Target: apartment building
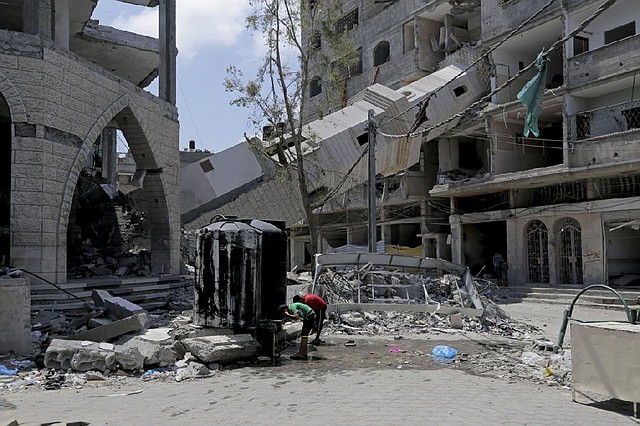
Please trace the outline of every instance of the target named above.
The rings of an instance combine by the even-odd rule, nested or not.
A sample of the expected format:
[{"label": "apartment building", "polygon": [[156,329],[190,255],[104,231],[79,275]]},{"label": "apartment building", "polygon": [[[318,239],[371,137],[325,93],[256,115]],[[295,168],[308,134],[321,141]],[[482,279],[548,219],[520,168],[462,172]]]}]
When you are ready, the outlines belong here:
[{"label": "apartment building", "polygon": [[[443,257],[470,267],[475,272],[493,273],[492,258],[498,253],[507,261],[510,284],[581,285],[600,283],[627,285],[640,278],[640,231],[638,152],[640,109],[637,98],[639,3],[629,0],[573,0],[393,1],[345,1],[343,11],[351,35],[362,55],[362,67],[347,80],[347,96],[359,99],[357,93],[374,81],[400,91],[412,81],[454,64],[465,70],[470,64],[482,81],[480,100],[455,119],[455,126],[434,136],[435,119],[410,129],[409,134],[422,137],[421,159],[403,172],[379,180],[380,194],[378,216],[386,243],[421,244],[423,255]],[[544,90],[538,122],[539,134],[524,135],[527,108],[516,97],[539,70],[533,65],[540,53],[553,48],[546,56]],[[334,210],[322,212],[334,216],[334,239],[349,243],[350,230],[342,207],[333,200]],[[394,199],[383,190],[397,185],[411,189],[404,203]],[[380,136],[387,137],[403,133],[390,130],[393,121],[381,121]],[[414,123],[419,106],[396,118]],[[428,107],[444,102],[437,94],[429,97]],[[358,229],[364,229],[366,216],[360,212]],[[404,217],[384,221],[398,209]],[[413,176],[419,176],[414,187],[406,183]],[[311,103],[318,96],[317,91],[308,93]],[[447,86],[462,87],[454,78]]]}]

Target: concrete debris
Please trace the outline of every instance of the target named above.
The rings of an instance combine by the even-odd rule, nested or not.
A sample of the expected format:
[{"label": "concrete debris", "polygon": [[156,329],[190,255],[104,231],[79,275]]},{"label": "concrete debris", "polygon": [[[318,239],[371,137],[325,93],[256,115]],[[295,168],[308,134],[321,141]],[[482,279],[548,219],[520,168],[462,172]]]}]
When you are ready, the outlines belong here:
[{"label": "concrete debris", "polygon": [[77,340],[86,340],[96,342],[104,342],[135,331],[141,330],[146,327],[147,319],[147,315],[144,313],[140,313],[120,320],[78,333],[70,337],[70,339]]},{"label": "concrete debris", "polygon": [[130,337],[126,337],[119,342],[124,349],[137,349],[144,358],[144,364],[145,368],[153,366],[162,367],[173,365],[176,361],[177,357],[176,353],[173,347],[173,339],[170,335],[170,329],[166,328],[145,330],[140,334]]},{"label": "concrete debris", "polygon": [[175,382],[180,382],[187,379],[196,378],[210,377],[214,374],[208,367],[202,364],[195,362],[190,362],[187,366],[176,371],[175,378]]},{"label": "concrete debris", "polygon": [[126,318],[133,315],[144,312],[143,308],[121,297],[115,297],[106,291],[102,290],[93,290],[92,295],[96,307],[104,307],[110,316],[120,319]]},{"label": "concrete debris", "polygon": [[191,352],[194,356],[204,363],[217,362],[225,363],[242,359],[248,359],[257,355],[258,345],[251,335],[243,334],[229,336],[213,336],[184,339],[181,341],[187,351]]},{"label": "concrete debris", "polygon": [[83,371],[96,370],[101,371],[121,369],[128,370],[139,370],[143,368],[144,357],[134,348],[123,348],[116,345],[112,350],[106,349],[102,349],[98,343],[83,341],[53,339],[45,354],[44,361],[45,367],[60,370],[65,370],[72,369],[76,371]]}]

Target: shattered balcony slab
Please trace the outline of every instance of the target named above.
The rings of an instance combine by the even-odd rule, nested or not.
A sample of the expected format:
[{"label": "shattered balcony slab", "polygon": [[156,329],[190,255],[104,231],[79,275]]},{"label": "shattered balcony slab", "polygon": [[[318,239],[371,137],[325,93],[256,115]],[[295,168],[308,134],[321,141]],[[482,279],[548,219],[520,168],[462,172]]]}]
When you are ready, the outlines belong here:
[{"label": "shattered balcony slab", "polygon": [[141,87],[147,87],[157,76],[160,62],[158,39],[129,32],[98,24],[98,21],[89,21],[82,32],[71,38],[70,43],[70,49],[80,56],[112,72],[116,75]]}]

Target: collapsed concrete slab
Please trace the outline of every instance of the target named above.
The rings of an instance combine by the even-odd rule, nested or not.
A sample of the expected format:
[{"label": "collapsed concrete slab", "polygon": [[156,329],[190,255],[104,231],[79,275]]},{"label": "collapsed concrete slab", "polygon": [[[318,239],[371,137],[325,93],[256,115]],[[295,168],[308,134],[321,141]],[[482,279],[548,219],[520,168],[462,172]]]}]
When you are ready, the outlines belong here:
[{"label": "collapsed concrete slab", "polygon": [[144,309],[138,305],[131,302],[121,297],[115,297],[106,291],[102,290],[93,290],[92,294],[92,298],[97,307],[103,307],[107,310],[109,314],[116,318],[121,319],[129,317],[136,314],[144,312]]},{"label": "collapsed concrete slab", "polygon": [[121,342],[121,347],[125,349],[137,349],[143,357],[145,367],[152,366],[162,367],[172,365],[176,362],[177,356],[173,346],[173,337],[171,336],[169,328],[158,328],[144,331],[140,334],[127,338],[126,341]]},{"label": "collapsed concrete slab", "polygon": [[184,348],[203,363],[218,362],[227,362],[251,358],[257,355],[258,345],[251,335],[245,334],[239,334],[231,336],[211,336],[183,339],[181,342]]},{"label": "collapsed concrete slab", "polygon": [[53,339],[46,352],[44,359],[45,367],[49,368],[66,370],[71,369],[78,371],[100,370],[99,371],[122,369],[125,370],[139,370],[143,368],[143,364],[144,358],[136,348],[124,348],[120,346],[95,343],[96,342]]},{"label": "collapsed concrete slab", "polygon": [[105,342],[128,333],[144,329],[147,323],[147,314],[141,313],[126,318],[85,331],[69,337],[70,340],[84,340],[96,342]]}]

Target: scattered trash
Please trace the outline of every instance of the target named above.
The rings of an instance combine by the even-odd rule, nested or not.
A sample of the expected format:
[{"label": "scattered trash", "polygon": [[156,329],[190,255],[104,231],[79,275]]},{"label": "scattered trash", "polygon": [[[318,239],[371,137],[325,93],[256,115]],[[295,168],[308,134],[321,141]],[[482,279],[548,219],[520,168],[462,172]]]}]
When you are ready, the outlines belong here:
[{"label": "scattered trash", "polygon": [[356,341],[354,340],[349,340],[344,343],[344,346],[356,346]]},{"label": "scattered trash", "polygon": [[8,369],[5,365],[1,364],[0,365],[0,373],[1,375],[10,376],[16,375],[18,371],[18,369]]},{"label": "scattered trash", "polygon": [[399,347],[395,346],[394,346],[389,349],[389,352],[394,353],[399,353],[404,351]]},{"label": "scattered trash", "polygon": [[523,352],[521,359],[523,363],[532,366],[547,367],[548,360],[544,357],[541,356],[536,353],[532,352]]},{"label": "scattered trash", "polygon": [[438,345],[433,348],[432,353],[432,357],[436,362],[443,363],[451,363],[458,353],[456,349],[452,347],[444,345]]}]

